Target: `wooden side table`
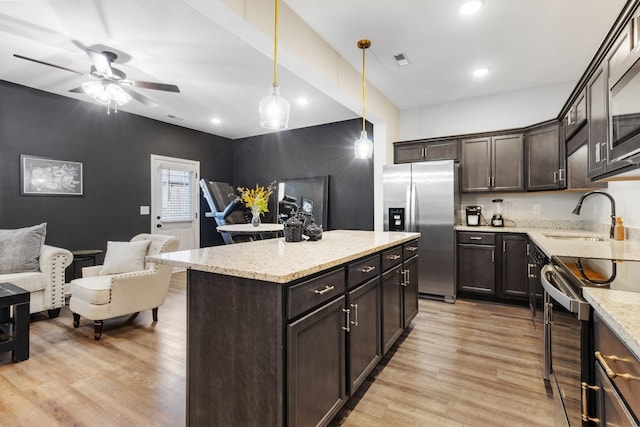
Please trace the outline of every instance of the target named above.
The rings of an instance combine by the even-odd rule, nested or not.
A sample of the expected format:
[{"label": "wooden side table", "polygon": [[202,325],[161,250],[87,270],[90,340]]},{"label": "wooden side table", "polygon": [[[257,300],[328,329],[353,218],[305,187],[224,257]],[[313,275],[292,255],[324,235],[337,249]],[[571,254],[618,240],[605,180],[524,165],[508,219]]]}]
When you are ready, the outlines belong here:
[{"label": "wooden side table", "polygon": [[[12,362],[18,362],[29,359],[29,334],[30,318],[29,314],[30,308],[30,292],[23,289],[11,283],[0,283],[0,352],[8,351],[12,351]],[[13,306],[13,318],[9,315]]]},{"label": "wooden side table", "polygon": [[78,250],[72,251],[73,259],[72,263],[73,267],[73,279],[77,278],[76,266],[77,262],[91,261],[93,266],[95,266],[97,262],[96,259],[97,255],[101,254],[103,250],[91,249],[86,249],[84,250]]}]

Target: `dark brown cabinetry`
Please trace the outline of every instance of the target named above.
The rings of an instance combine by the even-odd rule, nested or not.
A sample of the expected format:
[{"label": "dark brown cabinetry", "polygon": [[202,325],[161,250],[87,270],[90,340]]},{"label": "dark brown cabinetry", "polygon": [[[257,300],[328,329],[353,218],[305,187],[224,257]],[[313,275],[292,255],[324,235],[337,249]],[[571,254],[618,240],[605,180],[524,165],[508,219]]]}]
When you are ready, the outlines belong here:
[{"label": "dark brown cabinetry", "polygon": [[288,354],[287,360],[288,392],[288,426],[312,426],[327,424],[347,399],[345,380],[346,374],[345,332],[348,321],[345,308],[345,296],[336,299],[291,324],[287,326]]},{"label": "dark brown cabinetry", "polygon": [[586,91],[582,90],[566,114],[563,120],[564,140],[567,141],[571,139],[575,134],[587,121],[587,110]]},{"label": "dark brown cabinetry", "polygon": [[561,189],[565,187],[566,180],[563,144],[560,144],[559,131],[559,126],[557,122],[551,123],[533,128],[525,133],[525,142],[527,169],[526,190],[531,191]]},{"label": "dark brown cabinetry", "polygon": [[587,85],[588,119],[589,139],[588,143],[589,161],[589,167],[588,169],[589,177],[595,177],[605,172],[607,144],[608,144],[607,88],[605,70],[601,66],[595,73]]},{"label": "dark brown cabinetry", "polygon": [[350,322],[348,338],[349,370],[350,381],[349,388],[350,395],[355,392],[382,357],[381,346],[381,315],[380,292],[380,278],[376,277],[348,293],[347,305],[350,312]]},{"label": "dark brown cabinetry", "polygon": [[514,191],[524,191],[524,147],[522,134],[491,136],[462,140],[461,145],[462,154],[461,167],[462,174],[461,187],[462,192]]},{"label": "dark brown cabinetry", "polygon": [[418,241],[411,241],[398,248],[394,248],[382,253],[382,263],[384,271],[382,277],[381,286],[382,308],[382,345],[383,355],[387,352],[418,313],[418,258],[417,253]]},{"label": "dark brown cabinetry", "polygon": [[458,160],[458,140],[444,140],[440,141],[436,140],[425,142],[404,142],[394,144],[394,164],[404,163],[437,160]]},{"label": "dark brown cabinetry", "polygon": [[465,232],[457,232],[457,244],[458,276],[457,283],[458,291],[462,293],[482,295],[500,299],[508,299],[527,300],[529,296],[528,291],[528,271],[527,236],[523,234],[478,232]]},{"label": "dark brown cabinetry", "polygon": [[[188,269],[188,279],[187,426],[230,425],[308,426],[328,425],[337,412],[359,387],[381,359],[383,352],[391,347],[417,313],[417,297],[418,257],[404,258],[404,254],[415,253],[405,248],[417,247],[417,241],[413,240],[404,244],[399,244],[335,267],[286,283],[278,283]],[[388,270],[384,276],[380,273],[383,268]]]},{"label": "dark brown cabinetry", "polygon": [[407,328],[418,313],[418,256],[414,256],[410,259],[403,262],[405,278],[403,288],[403,327]]},{"label": "dark brown cabinetry", "polygon": [[528,270],[528,254],[527,249],[528,237],[523,234],[511,234],[501,233],[502,249],[501,257],[502,261],[501,288],[501,297],[506,298],[514,297],[520,299],[528,299],[529,295]]},{"label": "dark brown cabinetry", "polygon": [[490,295],[495,295],[496,287],[496,270],[495,266],[496,258],[495,233],[490,233],[458,232],[457,256],[458,266],[458,291]]}]

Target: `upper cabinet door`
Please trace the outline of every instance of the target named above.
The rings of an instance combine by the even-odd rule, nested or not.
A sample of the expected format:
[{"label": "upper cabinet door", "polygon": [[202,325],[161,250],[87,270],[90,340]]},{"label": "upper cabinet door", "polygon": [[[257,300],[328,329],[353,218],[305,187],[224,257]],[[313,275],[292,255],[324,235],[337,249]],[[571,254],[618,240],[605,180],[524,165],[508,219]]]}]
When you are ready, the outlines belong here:
[{"label": "upper cabinet door", "polygon": [[561,147],[559,139],[559,127],[557,123],[529,131],[526,135],[527,183],[527,191],[547,190],[560,189],[565,187],[565,172],[564,165],[561,165]]},{"label": "upper cabinet door", "polygon": [[510,135],[492,137],[493,152],[492,156],[493,164],[492,182],[494,191],[524,191],[524,143],[522,134]]},{"label": "upper cabinet door", "polygon": [[600,67],[595,73],[591,80],[587,84],[588,118],[589,142],[589,178],[603,174],[605,170],[608,140],[607,133],[607,123],[608,119],[607,112],[607,87],[604,68]]},{"label": "upper cabinet door", "polygon": [[485,192],[490,191],[491,185],[491,138],[488,137],[465,140],[461,141],[462,151],[461,173],[462,171],[461,188],[461,192]]},{"label": "upper cabinet door", "polygon": [[416,162],[423,161],[424,157],[425,148],[423,143],[402,143],[404,144],[395,145],[394,150],[394,162],[395,164]]}]

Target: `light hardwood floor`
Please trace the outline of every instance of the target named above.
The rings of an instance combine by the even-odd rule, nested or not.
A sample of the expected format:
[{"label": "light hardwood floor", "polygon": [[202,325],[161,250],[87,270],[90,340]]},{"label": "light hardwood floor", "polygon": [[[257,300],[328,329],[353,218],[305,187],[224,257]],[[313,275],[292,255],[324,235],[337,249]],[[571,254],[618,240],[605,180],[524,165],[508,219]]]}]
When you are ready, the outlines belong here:
[{"label": "light hardwood floor", "polygon": [[[534,330],[526,308],[460,300],[452,304],[420,299],[420,311],[412,327],[335,419],[334,426],[549,426],[552,419],[552,403],[541,379],[542,359],[542,332],[540,322]],[[44,315],[32,316],[30,360],[15,364],[11,363],[10,353],[0,353],[0,426],[182,426],[185,419],[185,273],[176,273],[173,278],[167,302],[159,309],[159,321],[153,325],[150,311],[141,313],[136,318],[120,318],[105,321],[102,340],[94,342],[92,322],[82,318],[79,329],[73,329],[71,313],[66,307],[59,318],[50,320]]]}]

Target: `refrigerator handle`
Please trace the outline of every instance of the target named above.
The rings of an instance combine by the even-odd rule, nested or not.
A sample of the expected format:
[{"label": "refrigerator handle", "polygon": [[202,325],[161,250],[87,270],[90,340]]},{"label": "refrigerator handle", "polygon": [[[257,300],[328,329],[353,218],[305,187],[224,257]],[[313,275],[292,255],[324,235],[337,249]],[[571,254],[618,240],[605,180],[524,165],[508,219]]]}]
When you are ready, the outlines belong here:
[{"label": "refrigerator handle", "polygon": [[406,197],[405,204],[406,209],[405,216],[405,227],[404,231],[406,232],[411,231],[412,225],[412,214],[411,191],[411,184],[406,184],[405,199]]},{"label": "refrigerator handle", "polygon": [[417,211],[417,207],[416,200],[417,196],[416,189],[416,185],[411,183],[410,188],[411,189],[410,196],[410,227],[408,231],[414,232],[417,231],[416,217]]}]

